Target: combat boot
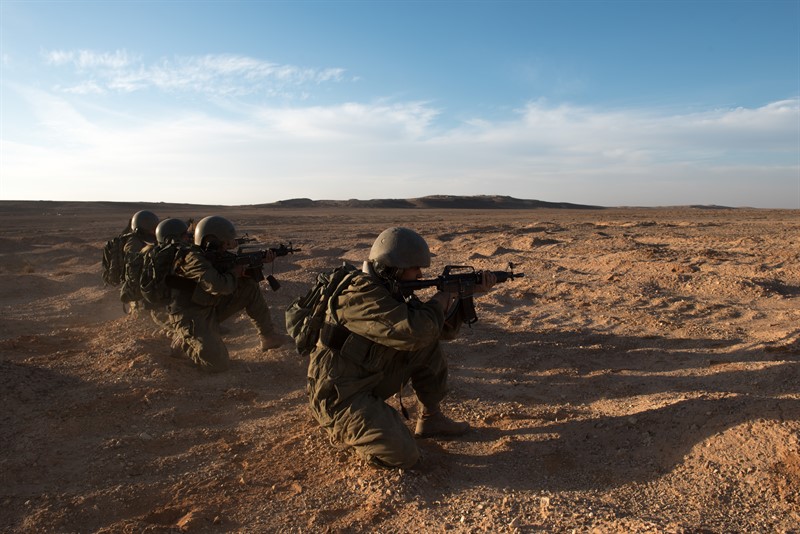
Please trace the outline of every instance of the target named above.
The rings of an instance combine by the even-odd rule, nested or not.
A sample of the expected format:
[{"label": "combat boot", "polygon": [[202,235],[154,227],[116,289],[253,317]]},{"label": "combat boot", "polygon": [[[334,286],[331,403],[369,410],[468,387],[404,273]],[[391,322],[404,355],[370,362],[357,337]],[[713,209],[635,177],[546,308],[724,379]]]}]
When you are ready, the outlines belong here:
[{"label": "combat boot", "polygon": [[445,416],[438,407],[432,408],[423,407],[416,424],[415,436],[420,438],[437,437],[451,437],[463,435],[470,429],[469,423],[461,421],[455,421]]},{"label": "combat boot", "polygon": [[289,336],[282,334],[276,333],[266,334],[267,335],[262,334],[259,336],[260,342],[260,349],[265,352],[279,347],[285,344],[290,340]]}]

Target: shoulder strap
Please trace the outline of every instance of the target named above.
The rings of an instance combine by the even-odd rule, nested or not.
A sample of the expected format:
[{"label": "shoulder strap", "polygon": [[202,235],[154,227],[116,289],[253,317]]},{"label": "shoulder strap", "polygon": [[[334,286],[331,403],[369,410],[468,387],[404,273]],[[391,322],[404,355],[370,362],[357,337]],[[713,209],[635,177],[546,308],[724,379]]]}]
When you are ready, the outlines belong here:
[{"label": "shoulder strap", "polygon": [[326,295],[328,306],[328,312],[335,322],[339,324],[335,309],[336,309],[335,303],[339,295],[350,286],[352,279],[360,272],[357,270],[353,270],[346,273],[342,279],[336,284],[331,284],[326,291]]},{"label": "shoulder strap", "polygon": [[327,302],[327,312],[325,318],[326,319],[329,315],[333,322],[323,320],[322,327],[320,333],[320,341],[329,348],[336,350],[341,350],[344,344],[351,335],[351,331],[341,324],[336,313],[336,302],[339,295],[350,286],[352,280],[358,271],[353,270],[345,273],[341,280],[335,284],[331,284],[326,292]]}]

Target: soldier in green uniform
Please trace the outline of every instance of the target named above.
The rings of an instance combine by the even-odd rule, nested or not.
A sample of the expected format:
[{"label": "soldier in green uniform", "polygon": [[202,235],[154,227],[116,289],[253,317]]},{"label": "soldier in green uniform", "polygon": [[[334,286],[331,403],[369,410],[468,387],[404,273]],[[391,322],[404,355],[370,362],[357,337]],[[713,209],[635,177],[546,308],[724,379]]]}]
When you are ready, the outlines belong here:
[{"label": "soldier in green uniform", "polygon": [[155,234],[156,240],[159,245],[165,245],[171,243],[181,243],[190,245],[192,241],[192,236],[189,232],[188,224],[183,220],[175,218],[167,218],[160,222],[155,229]]},{"label": "soldier in green uniform", "polygon": [[138,283],[142,266],[142,254],[148,247],[152,247],[156,241],[155,231],[160,220],[156,214],[148,210],[140,210],[133,215],[130,222],[130,233],[124,243],[123,248],[125,260],[124,277],[120,292],[120,298],[127,307],[128,313],[135,313],[142,307],[141,296],[138,290]]},{"label": "soldier in green uniform", "polygon": [[[194,245],[175,262],[175,275],[181,280],[180,287],[174,288],[168,308],[173,335],[173,355],[186,355],[205,372],[221,372],[229,368],[229,353],[220,334],[220,322],[244,309],[259,333],[261,350],[266,351],[280,346],[288,341],[288,336],[275,332],[267,303],[258,282],[246,275],[244,266],[236,265],[223,272],[208,258],[211,252],[223,252],[237,248],[235,226],[228,220],[219,216],[210,216],[199,221],[194,231]],[[267,263],[275,258],[267,258]]]},{"label": "soldier in green uniform", "polygon": [[[192,236],[189,232],[189,227],[187,223],[180,219],[174,218],[167,218],[158,223],[155,230],[156,243],[152,243],[145,245],[141,252],[142,256],[152,255],[155,251],[156,247],[164,247],[171,244],[175,244],[182,248],[190,246],[192,242]],[[170,329],[167,311],[165,307],[151,304],[145,301],[146,308],[150,310],[150,314],[154,323],[169,333]]]},{"label": "soldier in green uniform", "polygon": [[[431,255],[426,241],[416,232],[407,228],[393,227],[382,232],[375,241],[363,269],[338,296],[332,299],[317,348],[312,352],[308,369],[308,392],[312,414],[335,441],[353,448],[360,457],[377,466],[392,468],[410,468],[418,462],[420,454],[414,437],[457,436],[469,431],[469,423],[450,420],[438,407],[447,393],[447,363],[438,340],[454,338],[461,324],[456,295],[440,292],[425,303],[412,294],[403,294],[395,282],[421,279],[423,268],[429,267]],[[413,436],[398,412],[383,401],[400,392],[409,379],[420,404],[415,431]],[[487,291],[497,281],[491,272],[485,272],[479,291]]]}]

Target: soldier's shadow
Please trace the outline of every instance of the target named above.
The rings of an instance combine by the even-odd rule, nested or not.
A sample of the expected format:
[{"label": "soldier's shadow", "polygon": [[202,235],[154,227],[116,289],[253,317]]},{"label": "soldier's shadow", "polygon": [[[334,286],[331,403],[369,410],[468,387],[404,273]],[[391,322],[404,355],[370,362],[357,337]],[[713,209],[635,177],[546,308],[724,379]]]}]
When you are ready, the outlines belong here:
[{"label": "soldier's shadow", "polygon": [[451,452],[448,456],[455,470],[469,473],[469,479],[485,484],[498,480],[498,474],[503,474],[503,487],[510,489],[564,491],[601,489],[656,479],[678,466],[697,444],[740,424],[755,420],[800,421],[800,401],[780,399],[767,396],[735,395],[723,398],[700,398],[682,401],[663,407],[639,412],[635,415],[604,417],[581,420],[527,425],[525,421],[511,429],[484,427],[477,428],[465,439],[492,443],[493,452],[485,456]]},{"label": "soldier's shadow", "polygon": [[[497,406],[463,440],[480,443],[481,454],[471,454],[472,446],[444,446],[449,453],[440,457],[457,476],[456,485],[495,485],[499,479],[505,489],[558,491],[597,490],[656,479],[678,467],[698,444],[731,428],[753,421],[800,421],[800,400],[789,397],[795,394],[800,367],[796,357],[776,359],[765,349],[737,350],[718,354],[719,340],[627,339],[619,342],[637,352],[622,355],[593,351],[579,343],[558,349],[574,373],[547,372],[555,360],[546,357],[524,369],[518,358],[497,362],[497,354],[507,354],[508,346],[498,342],[492,356],[472,358],[469,366],[455,370],[456,403],[469,401],[470,392],[479,392],[485,406]],[[616,403],[609,415],[601,415],[589,405],[598,401]],[[621,372],[611,369],[627,356],[633,361]],[[645,354],[638,352],[642,346],[648,347]],[[655,362],[657,369],[647,368]]]}]

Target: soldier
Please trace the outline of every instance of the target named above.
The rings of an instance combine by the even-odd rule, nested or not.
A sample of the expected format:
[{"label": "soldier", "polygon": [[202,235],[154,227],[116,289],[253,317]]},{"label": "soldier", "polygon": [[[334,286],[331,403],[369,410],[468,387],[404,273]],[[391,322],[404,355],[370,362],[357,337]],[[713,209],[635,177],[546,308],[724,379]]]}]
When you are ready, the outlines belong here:
[{"label": "soldier", "polygon": [[[143,265],[148,264],[148,259],[152,261],[153,256],[164,248],[174,244],[172,254],[169,263],[172,263],[172,258],[174,258],[174,250],[190,246],[192,242],[192,235],[188,232],[189,227],[187,223],[182,220],[175,218],[167,218],[158,223],[155,229],[156,244],[146,244],[140,254],[144,258]],[[146,308],[150,309],[151,317],[156,325],[168,331],[169,327],[168,316],[165,307],[148,302],[144,302]]]},{"label": "soldier", "polygon": [[[421,455],[413,437],[456,436],[466,433],[470,428],[468,423],[451,420],[442,413],[439,406],[447,391],[447,364],[438,340],[454,338],[460,327],[459,302],[456,295],[440,292],[424,303],[411,293],[404,295],[395,282],[416,280],[422,277],[422,269],[430,266],[431,255],[426,241],[416,232],[407,228],[392,227],[382,232],[375,241],[363,269],[338,296],[333,298],[316,349],[312,352],[308,369],[308,392],[312,413],[335,441],[354,448],[358,455],[373,465],[391,468],[409,468],[416,464]],[[410,379],[420,405],[414,436],[396,411],[383,401],[400,392]],[[495,282],[494,274],[486,272],[477,291],[487,291]]]},{"label": "soldier", "polygon": [[[173,330],[173,356],[187,356],[204,371],[219,373],[229,368],[229,353],[220,334],[220,323],[235,313],[244,309],[258,331],[261,350],[266,351],[279,347],[289,340],[288,336],[275,332],[267,303],[258,282],[246,275],[244,265],[235,265],[227,271],[221,271],[209,258],[214,254],[220,254],[237,247],[235,226],[228,220],[219,216],[210,216],[199,221],[194,231],[194,245],[176,261],[175,275],[184,281],[174,290],[168,307],[170,324]],[[265,262],[270,262],[275,258],[267,258]]]},{"label": "soldier", "polygon": [[135,213],[131,219],[130,224],[131,232],[124,241],[123,248],[125,262],[123,282],[120,291],[120,298],[123,302],[123,306],[128,305],[127,311],[134,314],[141,306],[141,295],[139,291],[138,284],[142,266],[142,254],[148,246],[152,247],[156,241],[156,229],[159,222],[158,216],[149,210],[142,210]]},{"label": "soldier", "polygon": [[165,245],[171,243],[183,243],[189,245],[192,241],[192,235],[188,232],[189,227],[187,223],[182,220],[175,218],[169,218],[160,222],[155,229],[155,236],[156,240],[159,245]]}]

